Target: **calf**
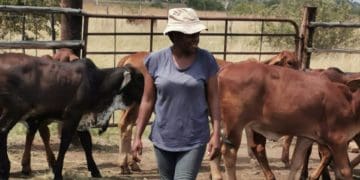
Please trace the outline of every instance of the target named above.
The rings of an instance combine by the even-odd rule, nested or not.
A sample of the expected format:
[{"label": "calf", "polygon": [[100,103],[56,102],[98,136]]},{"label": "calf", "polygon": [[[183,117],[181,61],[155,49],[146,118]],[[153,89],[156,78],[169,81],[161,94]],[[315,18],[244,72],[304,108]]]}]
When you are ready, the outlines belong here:
[{"label": "calf", "polygon": [[[235,179],[236,154],[241,142],[241,137],[243,128],[248,126],[260,135],[253,139],[257,143],[261,143],[267,136],[270,140],[286,134],[312,139],[306,144],[316,141],[331,148],[334,159],[335,165],[339,170],[337,175],[347,179],[351,179],[351,171],[347,155],[347,142],[353,138],[360,130],[360,120],[358,119],[360,111],[360,91],[351,92],[347,86],[329,81],[328,79],[285,68],[264,65],[259,63],[249,62],[245,62],[228,65],[219,73],[219,86],[223,127],[225,136],[231,144],[223,144],[222,149],[222,154],[224,158],[227,179]],[[265,152],[265,148],[256,155],[262,168],[268,166]],[[273,173],[265,175],[267,179],[275,179]]]},{"label": "calf", "polygon": [[[131,153],[131,144],[132,130],[135,124],[135,120],[136,120],[140,104],[138,102],[134,102],[129,108],[125,110],[119,121],[118,125],[120,130],[119,156],[120,166],[121,170],[121,174],[129,174],[133,171],[139,171],[141,170],[137,162],[133,160]],[[146,71],[144,64],[144,59],[150,54],[147,52],[138,52],[134,54],[128,55],[119,60],[117,67],[123,67],[129,64],[135,68],[142,73]]]},{"label": "calf", "polygon": [[[43,142],[45,148],[46,156],[49,167],[52,167],[55,163],[55,158],[54,154],[51,149],[50,144],[50,134],[49,129],[47,125],[47,123],[43,123],[38,127],[33,123],[29,120],[27,123],[28,130],[27,131],[25,143],[25,148],[23,153],[21,165],[22,165],[22,173],[28,176],[31,172],[31,149],[34,137],[35,137],[36,132],[37,128],[38,128],[40,136]],[[58,50],[57,51],[53,56],[47,55],[42,56],[41,59],[54,60],[64,62],[71,62],[79,59],[79,57],[75,55],[73,51],[70,49],[66,48],[62,48]],[[57,126],[61,128],[61,125]],[[61,129],[59,129],[59,132],[61,132]]]},{"label": "calf", "polygon": [[106,125],[112,113],[115,109],[125,108],[135,101],[140,101],[142,93],[143,76],[133,68],[129,67],[102,69],[98,69],[92,61],[88,59],[83,59],[70,64],[53,61],[45,59],[41,60],[37,57],[11,53],[0,55],[0,105],[3,109],[0,119],[0,164],[0,179],[9,179],[10,163],[7,154],[7,135],[11,128],[18,122],[24,120],[31,122],[38,126],[43,122],[36,121],[39,119],[58,118],[63,122],[63,126],[61,134],[61,139],[58,156],[54,166],[52,167],[55,179],[62,179],[62,172],[64,157],[67,150],[73,134],[77,131],[87,159],[88,169],[93,177],[100,177],[101,175],[92,157],[92,144],[90,135],[87,124],[83,120],[88,119],[98,125]]},{"label": "calf", "polygon": [[[332,67],[327,69],[320,69],[308,70],[305,72],[309,73],[326,78],[333,82],[341,83],[342,84],[347,85],[351,88],[355,85],[351,83],[359,83],[357,81],[360,77],[360,73],[346,73],[337,68]],[[329,163],[331,158],[331,154],[329,150],[325,147],[319,144],[319,152],[321,156],[321,160],[320,164],[312,174],[310,175],[309,179],[318,179],[321,173],[323,174],[323,179],[329,179],[330,177],[326,167]],[[306,152],[305,163],[302,170],[301,177],[306,179],[308,175],[308,170],[307,168],[308,164],[308,160],[311,153],[311,145],[308,149],[304,149]],[[283,155],[286,150],[288,154],[288,152],[292,136],[287,136],[287,137],[283,146],[286,149],[283,149]],[[302,164],[298,162],[294,162],[292,168],[292,172],[300,168]],[[354,139],[358,146],[360,146],[360,135],[356,135]],[[358,164],[357,159],[359,158],[355,158],[351,163],[351,168]],[[297,143],[297,146],[299,146],[300,143]],[[295,151],[294,153],[300,153]],[[299,156],[298,154],[293,156]],[[301,148],[297,147],[294,149]]]}]

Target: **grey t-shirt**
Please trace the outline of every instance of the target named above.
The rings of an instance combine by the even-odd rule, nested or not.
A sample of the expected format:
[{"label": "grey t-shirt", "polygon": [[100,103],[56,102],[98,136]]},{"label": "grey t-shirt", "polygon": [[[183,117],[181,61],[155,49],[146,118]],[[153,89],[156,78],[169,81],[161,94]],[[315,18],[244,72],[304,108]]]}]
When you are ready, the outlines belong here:
[{"label": "grey t-shirt", "polygon": [[209,141],[209,134],[208,105],[206,97],[206,83],[209,78],[217,73],[219,68],[212,54],[205,50],[199,48],[196,55],[196,59],[187,69],[178,69],[172,58],[171,48],[166,48],[150,54],[145,60],[145,65],[154,81],[156,90],[155,115],[155,120],[152,126],[150,137],[155,146],[161,149],[169,151],[186,151],[205,144]]}]

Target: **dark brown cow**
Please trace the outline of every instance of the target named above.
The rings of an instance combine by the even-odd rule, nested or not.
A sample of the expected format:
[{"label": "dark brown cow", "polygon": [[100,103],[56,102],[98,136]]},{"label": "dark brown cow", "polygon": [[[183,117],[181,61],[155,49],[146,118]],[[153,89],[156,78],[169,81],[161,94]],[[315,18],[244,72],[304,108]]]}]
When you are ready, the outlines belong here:
[{"label": "dark brown cow", "polygon": [[[87,59],[80,60],[72,63],[64,63],[48,60],[41,60],[37,57],[11,53],[0,55],[0,105],[3,109],[0,119],[0,158],[0,179],[9,179],[10,163],[7,154],[7,137],[8,133],[17,122],[25,120],[36,125],[45,123],[38,120],[52,118],[60,119],[63,123],[60,146],[58,156],[55,165],[52,167],[54,175],[54,179],[62,179],[62,172],[64,157],[67,150],[73,134],[77,131],[87,159],[88,169],[93,177],[102,177],[92,157],[92,145],[90,133],[87,128],[94,123],[101,126],[106,125],[112,113],[116,109],[125,108],[135,101],[140,101],[142,93],[142,75],[130,67],[102,69],[98,69],[91,60]],[[90,122],[83,120],[90,120]]]},{"label": "dark brown cow", "polygon": [[[31,172],[31,149],[34,138],[36,133],[37,127],[32,124],[34,123],[28,122],[28,128],[26,136],[25,144],[25,148],[23,154],[21,165],[22,165],[22,173],[28,176]],[[50,168],[55,164],[55,158],[54,154],[51,149],[50,144],[50,133],[49,128],[48,128],[46,123],[42,123],[38,128],[40,136],[44,144],[47,160],[48,164]],[[42,56],[41,59],[54,60],[62,62],[71,62],[79,59],[79,57],[74,54],[73,50],[66,48],[62,48],[58,50],[57,50],[55,54],[53,56],[47,55]],[[59,129],[59,132],[61,132],[61,129]],[[59,127],[61,126],[60,124]]]},{"label": "dark brown cow", "polygon": [[[241,143],[242,130],[247,126],[259,134],[254,139],[255,144],[260,144],[267,139],[274,139],[286,134],[309,138],[305,145],[309,146],[314,140],[331,148],[334,159],[335,165],[338,170],[337,176],[346,179],[351,179],[352,174],[347,155],[347,144],[360,130],[360,119],[358,119],[360,111],[360,91],[351,92],[349,88],[341,84],[332,82],[325,78],[286,68],[271,66],[267,66],[259,63],[249,62],[245,62],[228,65],[219,73],[219,86],[221,102],[221,111],[225,136],[232,144],[223,144],[222,149],[222,154],[224,158],[227,179],[236,179],[235,168],[237,151]],[[255,154],[263,170],[267,165],[268,167],[265,149],[261,149]],[[275,179],[274,174],[265,174],[266,179]]]}]

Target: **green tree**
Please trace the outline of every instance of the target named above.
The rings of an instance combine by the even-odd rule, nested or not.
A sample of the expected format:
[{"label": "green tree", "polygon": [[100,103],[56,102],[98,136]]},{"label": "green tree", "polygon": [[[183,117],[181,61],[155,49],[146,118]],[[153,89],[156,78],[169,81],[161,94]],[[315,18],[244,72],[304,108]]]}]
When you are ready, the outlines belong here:
[{"label": "green tree", "polygon": [[188,0],[186,4],[188,5],[186,6],[199,10],[220,10],[220,11],[224,10],[224,5],[220,2],[216,0]]},{"label": "green tree", "polygon": [[[0,12],[0,24],[2,28],[0,30],[0,38],[3,39],[8,35],[12,34],[13,35],[21,35],[22,33],[23,22],[25,22],[25,39],[29,39],[42,38],[43,35],[39,31],[45,31],[49,35],[51,34],[50,15],[40,14],[26,14],[20,13]],[[50,7],[59,6],[60,0],[0,0],[0,5],[6,5],[29,6],[43,6]],[[56,24],[59,24],[60,20],[60,16],[56,16]]]},{"label": "green tree", "polygon": [[[352,8],[351,3],[347,0],[278,0],[274,0],[267,4],[263,2],[255,1],[251,2],[245,0],[241,0],[233,7],[231,12],[234,14],[245,15],[260,15],[263,17],[269,17],[286,18],[294,20],[300,26],[303,15],[302,12],[304,6],[313,6],[317,7],[317,12],[316,21],[327,22],[345,22],[352,18],[351,10]],[[354,42],[354,29],[334,28],[336,29],[320,29],[315,31],[314,40],[314,47],[325,48],[332,48],[346,44],[350,44]],[[280,23],[265,23],[265,32],[270,33],[289,33],[294,32],[291,26]],[[293,39],[288,38],[266,37],[267,41],[274,46],[280,48],[287,47],[294,42]]]}]

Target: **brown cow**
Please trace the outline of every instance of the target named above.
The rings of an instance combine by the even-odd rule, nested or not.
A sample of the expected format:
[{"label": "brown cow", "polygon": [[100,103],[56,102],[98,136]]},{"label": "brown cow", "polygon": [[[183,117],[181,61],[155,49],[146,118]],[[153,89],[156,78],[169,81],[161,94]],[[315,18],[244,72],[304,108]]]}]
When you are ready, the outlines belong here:
[{"label": "brown cow", "polygon": [[[31,123],[26,123],[28,124],[28,128],[26,136],[25,144],[25,148],[23,153],[21,165],[22,165],[22,172],[25,176],[31,174],[31,149],[32,145],[36,132],[37,128]],[[47,161],[50,168],[55,164],[55,157],[50,145],[50,132],[48,127],[46,123],[44,123],[39,126],[38,130],[41,138],[43,142],[45,149]],[[74,54],[73,50],[66,48],[62,48],[58,50],[57,50],[55,54],[53,56],[47,55],[42,56],[41,59],[52,60],[54,60],[62,62],[71,62],[79,59],[79,57]],[[61,129],[59,129],[59,132],[61,132]],[[60,124],[59,127],[61,126]]]},{"label": "brown cow", "polygon": [[[106,125],[113,111],[120,108],[125,108],[135,101],[140,101],[142,93],[143,76],[132,67],[98,69],[92,61],[88,59],[80,60],[70,64],[48,60],[22,54],[16,54],[10,53],[0,55],[0,105],[3,109],[0,119],[0,158],[0,179],[9,179],[10,163],[7,153],[7,137],[8,133],[15,124],[20,121],[25,120],[39,126],[45,119],[54,118],[61,120],[63,125],[58,157],[53,167],[54,179],[62,179],[62,171],[64,158],[73,134],[77,132],[85,152],[89,171],[93,177],[102,177],[92,157],[92,145],[90,133],[87,128],[94,124],[102,126]],[[52,72],[51,76],[47,75]]]},{"label": "brown cow", "polygon": [[[224,158],[227,179],[235,179],[235,168],[237,151],[240,145],[242,132],[243,128],[248,126],[260,135],[253,139],[255,143],[260,144],[266,140],[265,136],[271,139],[277,138],[281,135],[289,134],[309,138],[305,145],[310,145],[314,140],[331,148],[335,164],[338,170],[337,176],[347,179],[351,179],[351,171],[347,155],[347,144],[360,130],[360,120],[358,119],[360,111],[360,91],[351,92],[348,87],[338,83],[334,83],[325,78],[286,68],[271,66],[267,66],[259,63],[249,62],[245,62],[228,65],[219,73],[219,86],[221,102],[221,109],[224,133],[227,139],[232,144],[223,144],[222,149],[222,154]],[[255,154],[262,168],[268,166],[264,147]],[[274,174],[265,174],[266,179],[275,179]]]},{"label": "brown cow", "polygon": [[[354,80],[360,79],[360,73],[345,73],[339,69],[334,67],[326,69],[316,69],[312,70],[308,69],[306,72],[329,79],[330,81],[340,83],[345,85],[353,86],[349,82],[358,82]],[[314,172],[310,175],[309,179],[318,179],[321,173],[325,179],[329,179],[330,175],[325,167],[329,164],[331,156],[330,151],[325,147],[319,144],[319,152],[321,155],[321,161],[319,165]],[[307,154],[305,159],[305,163],[302,170],[301,177],[306,179],[308,175],[308,170],[307,168],[308,164],[308,160],[311,153],[311,147],[306,150]],[[282,157],[284,160],[284,154],[287,154],[287,159],[289,158],[288,156],[290,144],[293,136],[287,136],[283,144],[283,150]],[[360,146],[360,135],[357,135],[354,139],[358,146]],[[352,167],[356,166],[358,163],[357,157],[351,163]],[[292,169],[296,169],[300,168],[300,163],[297,167],[292,165]]]},{"label": "brown cow", "polygon": [[[132,172],[129,170],[136,171],[140,171],[140,168],[136,161],[133,160],[131,153],[131,144],[132,130],[135,124],[135,120],[136,120],[139,108],[139,103],[135,103],[130,106],[130,108],[126,109],[120,119],[118,125],[120,130],[119,157],[121,172],[121,174],[129,174]],[[117,67],[122,67],[128,64],[132,65],[135,68],[143,74],[146,70],[143,62],[146,56],[150,54],[147,52],[139,52],[134,54],[128,55],[119,60]]]}]

